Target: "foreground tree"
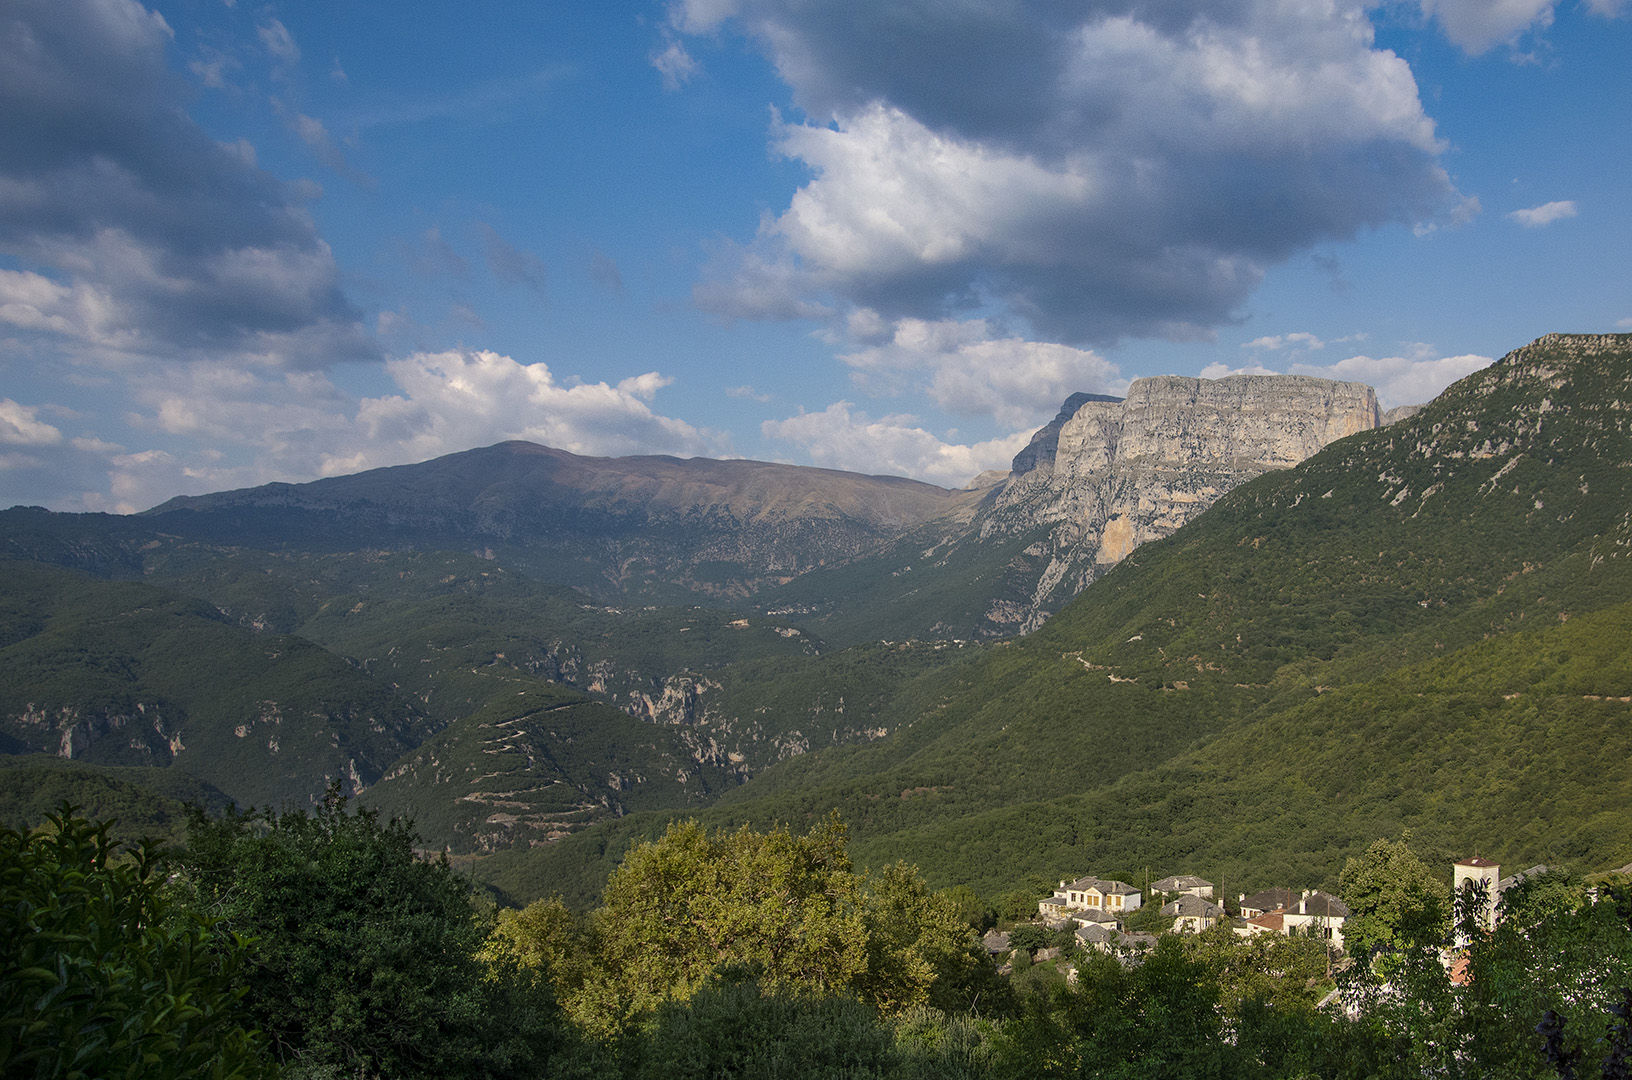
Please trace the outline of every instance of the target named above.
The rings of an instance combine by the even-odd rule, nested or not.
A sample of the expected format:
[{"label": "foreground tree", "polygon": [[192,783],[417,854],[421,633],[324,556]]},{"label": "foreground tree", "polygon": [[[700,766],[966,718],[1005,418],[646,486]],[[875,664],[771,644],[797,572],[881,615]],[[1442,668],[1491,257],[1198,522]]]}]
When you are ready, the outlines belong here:
[{"label": "foreground tree", "polygon": [[229,814],[215,821],[198,814],[193,819],[183,866],[199,898],[224,924],[258,942],[243,975],[248,1005],[271,1038],[278,1059],[304,1073],[400,1077],[508,1076],[536,1073],[560,1042],[561,1029],[547,979],[508,955],[480,958],[493,919],[474,905],[470,887],[442,860],[428,861],[414,853],[414,833],[396,818],[382,823],[373,812],[347,813],[345,799],[333,788],[316,812]]},{"label": "foreground tree", "polygon": [[235,985],[248,945],[217,922],[181,906],[164,883],[159,852],[143,843],[125,854],[110,837],[111,821],[92,825],[66,806],[31,836],[0,828],[0,1069],[6,1077],[88,1078],[118,1076],[247,1080],[273,1074],[261,1035],[254,1031]]},{"label": "foreground tree", "polygon": [[[1554,1045],[1581,1063],[1581,1077],[1623,1077],[1629,1074],[1625,1061],[1627,988],[1632,986],[1632,894],[1622,888],[1590,890],[1578,879],[1557,871],[1526,878],[1502,893],[1494,932],[1473,935],[1468,951],[1467,983],[1461,995],[1471,1074],[1537,1077],[1553,1076],[1536,1025],[1551,1013],[1560,1029]],[[1616,1045],[1623,1047],[1619,1063],[1611,1060]]]},{"label": "foreground tree", "polygon": [[1396,841],[1379,838],[1360,857],[1348,859],[1340,875],[1340,892],[1351,912],[1343,927],[1346,946],[1352,956],[1365,957],[1443,938],[1449,932],[1451,911],[1449,886],[1411,850],[1409,831]]}]

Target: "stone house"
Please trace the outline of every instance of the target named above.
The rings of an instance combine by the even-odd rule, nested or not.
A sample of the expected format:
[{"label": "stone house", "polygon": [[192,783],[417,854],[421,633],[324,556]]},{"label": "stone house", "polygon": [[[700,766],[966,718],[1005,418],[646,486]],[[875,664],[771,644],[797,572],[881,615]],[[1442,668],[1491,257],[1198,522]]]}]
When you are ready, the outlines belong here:
[{"label": "stone house", "polygon": [[1212,900],[1214,895],[1214,884],[1194,875],[1173,875],[1159,880],[1151,884],[1150,889],[1155,893],[1189,895],[1205,900]]},{"label": "stone house", "polygon": [[1223,908],[1194,894],[1186,893],[1161,907],[1161,915],[1174,918],[1173,929],[1177,932],[1199,933],[1227,917]]},{"label": "stone house", "polygon": [[1070,881],[1062,881],[1052,896],[1039,902],[1039,913],[1046,918],[1058,918],[1077,911],[1100,911],[1120,914],[1137,910],[1142,904],[1142,892],[1125,882],[1086,876]]},{"label": "stone house", "polygon": [[1238,901],[1238,911],[1243,918],[1251,919],[1273,911],[1287,909],[1297,897],[1291,889],[1277,887],[1261,891],[1252,895],[1240,894]]},{"label": "stone house", "polygon": [[[1295,901],[1270,911],[1260,911],[1244,919],[1243,923],[1235,928],[1235,932],[1244,936],[1260,933],[1275,933],[1285,935],[1303,934],[1320,938],[1333,948],[1340,949],[1344,947],[1342,927],[1350,912],[1341,899],[1318,890],[1304,890]],[[1267,899],[1270,893],[1284,893],[1290,898],[1292,890],[1267,890],[1253,898],[1245,898],[1243,908],[1254,899]]]}]

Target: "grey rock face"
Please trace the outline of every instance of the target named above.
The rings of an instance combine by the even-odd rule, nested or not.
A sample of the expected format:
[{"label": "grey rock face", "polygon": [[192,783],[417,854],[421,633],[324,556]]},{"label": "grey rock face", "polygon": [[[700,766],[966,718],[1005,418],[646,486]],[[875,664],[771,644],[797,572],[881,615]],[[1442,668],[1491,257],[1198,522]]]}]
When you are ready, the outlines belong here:
[{"label": "grey rock face", "polygon": [[1051,533],[1027,553],[1048,558],[1021,624],[1026,631],[1141,544],[1170,535],[1232,488],[1267,471],[1292,467],[1338,439],[1379,426],[1382,418],[1371,386],[1299,376],[1233,376],[1218,380],[1163,376],[1134,381],[1126,399],[1069,400],[1070,417],[1050,425],[1015,459],[1012,477],[978,525],[983,538],[1051,525]]}]

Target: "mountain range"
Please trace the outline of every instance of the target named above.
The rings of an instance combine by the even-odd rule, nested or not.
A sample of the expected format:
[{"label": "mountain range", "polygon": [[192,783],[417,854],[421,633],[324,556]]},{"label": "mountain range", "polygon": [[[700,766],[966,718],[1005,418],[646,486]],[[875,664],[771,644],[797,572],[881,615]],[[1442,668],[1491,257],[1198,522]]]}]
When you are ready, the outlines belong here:
[{"label": "mountain range", "polygon": [[1597,865],[1628,861],[1632,596],[1628,413],[1632,406],[1632,335],[1550,335],[1462,381],[1413,416],[1383,416],[1367,387],[1294,377],[1138,380],[1123,400],[1074,396],[1001,476],[957,492],[904,480],[760,463],[654,458],[590,459],[518,442],[350,477],[180,499],[127,518],[15,508],[0,515],[4,574],[0,739],[19,767],[46,754],[71,756],[27,775],[153,792],[153,775],[180,775],[238,802],[309,800],[334,778],[370,805],[413,813],[429,843],[475,857],[474,871],[514,899],[559,891],[587,903],[629,839],[652,835],[678,812],[721,826],[805,821],[839,807],[859,861],[915,860],[936,884],[968,883],[989,895],[1079,871],[1135,877],[1147,866],[1255,884],[1331,885],[1344,856],[1403,827],[1446,851]]}]

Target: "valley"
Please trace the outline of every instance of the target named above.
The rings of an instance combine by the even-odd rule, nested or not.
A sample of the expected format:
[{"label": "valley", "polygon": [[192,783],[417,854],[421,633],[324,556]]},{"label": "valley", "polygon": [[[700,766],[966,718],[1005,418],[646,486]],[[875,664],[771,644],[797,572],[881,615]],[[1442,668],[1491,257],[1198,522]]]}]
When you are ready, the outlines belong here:
[{"label": "valley", "polygon": [[1480,850],[1506,862],[1599,869],[1632,861],[1624,820],[1632,810],[1632,570],[1631,335],[1550,335],[1463,380],[1411,416],[1384,417],[1368,387],[1298,378],[1139,379],[1123,401],[1078,395],[1016,460],[1010,476],[965,490],[766,463],[652,458],[590,459],[517,442],[370,474],[181,499],[128,518],[15,508],[0,514],[4,578],[0,734],[17,817],[64,793],[166,826],[180,800],[309,806],[334,779],[366,806],[412,816],[427,848],[450,850],[509,902],[557,894],[586,909],[629,844],[658,837],[678,816],[715,828],[811,827],[837,807],[860,867],[908,859],[937,887],[967,885],[983,896],[1048,885],[1071,866],[1135,881],[1147,866],[1182,866],[1245,888],[1332,887],[1344,859],[1407,828],[1431,855]]}]

